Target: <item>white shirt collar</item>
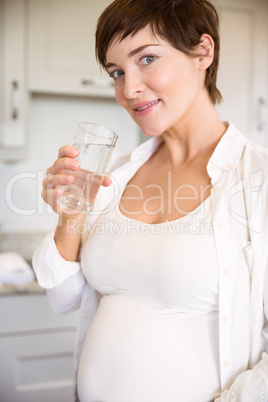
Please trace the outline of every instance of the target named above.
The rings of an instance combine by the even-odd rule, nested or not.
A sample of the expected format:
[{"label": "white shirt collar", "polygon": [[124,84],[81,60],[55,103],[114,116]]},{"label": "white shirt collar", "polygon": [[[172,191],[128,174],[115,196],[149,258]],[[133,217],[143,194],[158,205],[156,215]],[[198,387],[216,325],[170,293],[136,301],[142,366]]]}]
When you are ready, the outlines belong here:
[{"label": "white shirt collar", "polygon": [[208,172],[211,165],[218,169],[225,170],[229,171],[237,168],[243,151],[247,140],[235,127],[232,123],[229,123],[229,127],[218,143],[210,159],[208,165]]},{"label": "white shirt collar", "polygon": [[[232,123],[228,123],[229,125],[225,133],[220,140],[215,149],[208,163],[207,169],[211,177],[211,169],[208,168],[213,165],[216,169],[227,170],[231,170],[236,169],[239,163],[245,144],[247,140],[236,128]],[[150,139],[143,143],[134,150],[131,154],[131,161],[134,161],[150,157],[153,153],[158,147],[163,140],[162,136],[158,136]]]},{"label": "white shirt collar", "polygon": [[151,138],[140,145],[131,153],[131,161],[135,161],[136,160],[145,158],[153,154],[154,151],[158,148],[160,144],[163,140],[162,136],[159,136]]}]

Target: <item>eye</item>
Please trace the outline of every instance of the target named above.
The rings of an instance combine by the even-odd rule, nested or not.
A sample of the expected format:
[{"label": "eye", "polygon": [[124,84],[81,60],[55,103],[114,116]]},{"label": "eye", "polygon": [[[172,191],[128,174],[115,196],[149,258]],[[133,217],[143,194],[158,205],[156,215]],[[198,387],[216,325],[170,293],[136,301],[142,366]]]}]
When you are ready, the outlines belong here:
[{"label": "eye", "polygon": [[141,59],[142,63],[146,65],[146,64],[150,64],[155,61],[156,57],[157,56],[150,55],[148,56],[146,56]]},{"label": "eye", "polygon": [[112,72],[111,71],[110,75],[114,80],[115,78],[115,80],[119,78],[123,75],[124,75],[124,72],[121,70],[116,70]]}]

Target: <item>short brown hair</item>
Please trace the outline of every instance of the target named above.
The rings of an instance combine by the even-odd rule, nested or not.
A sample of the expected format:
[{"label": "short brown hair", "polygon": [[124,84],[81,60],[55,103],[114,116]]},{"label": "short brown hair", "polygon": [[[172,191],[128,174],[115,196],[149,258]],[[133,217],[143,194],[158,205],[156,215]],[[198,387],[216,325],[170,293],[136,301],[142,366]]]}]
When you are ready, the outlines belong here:
[{"label": "short brown hair", "polygon": [[118,36],[119,40],[122,40],[128,36],[133,35],[142,29],[149,25],[155,35],[158,35],[169,42],[173,47],[190,56],[197,56],[194,52],[195,48],[201,43],[201,38],[202,34],[209,34],[212,38],[214,42],[214,58],[212,63],[208,68],[206,74],[205,85],[211,100],[214,105],[222,100],[222,96],[216,85],[219,62],[220,41],[219,34],[219,17],[216,9],[210,1],[206,0],[115,0],[105,9],[99,18],[96,30],[96,42],[95,46],[96,58],[100,65],[105,68],[107,50],[113,39]]}]

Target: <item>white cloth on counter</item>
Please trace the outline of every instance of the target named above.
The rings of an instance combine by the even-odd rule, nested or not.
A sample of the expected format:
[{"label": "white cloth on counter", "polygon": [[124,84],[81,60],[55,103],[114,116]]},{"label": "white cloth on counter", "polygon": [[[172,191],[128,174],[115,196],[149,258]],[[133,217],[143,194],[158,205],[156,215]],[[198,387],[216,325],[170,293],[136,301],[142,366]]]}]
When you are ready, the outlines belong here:
[{"label": "white cloth on counter", "polygon": [[33,271],[30,266],[21,255],[15,252],[7,252],[3,253],[0,253],[0,285],[11,284],[20,284],[31,283],[35,281],[35,276]]}]

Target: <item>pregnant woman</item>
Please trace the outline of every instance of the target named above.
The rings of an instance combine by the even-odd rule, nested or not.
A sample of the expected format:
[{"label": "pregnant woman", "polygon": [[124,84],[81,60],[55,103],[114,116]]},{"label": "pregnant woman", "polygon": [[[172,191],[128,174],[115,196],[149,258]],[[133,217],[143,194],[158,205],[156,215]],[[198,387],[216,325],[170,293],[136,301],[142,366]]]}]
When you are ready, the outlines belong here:
[{"label": "pregnant woman", "polygon": [[96,53],[98,61],[114,81],[116,100],[130,115],[145,135],[151,138],[128,155],[122,157],[106,176],[91,215],[65,215],[56,203],[61,194],[60,185],[73,182],[73,176],[65,173],[80,168],[74,162],[78,152],[73,146],[63,146],[55,163],[48,169],[42,192],[43,199],[60,215],[58,227],[47,236],[35,252],[33,263],[40,285],[46,288],[53,311],[64,314],[79,308],[81,312],[76,345],[77,378],[76,401],[87,402],[151,402],[268,401],[268,357],[266,353],[268,301],[267,287],[268,283],[268,216],[267,199],[268,177],[268,151],[247,140],[230,122],[221,122],[214,105],[222,99],[216,83],[219,60],[219,19],[215,7],[208,0],[114,0],[99,17],[96,34]]}]

